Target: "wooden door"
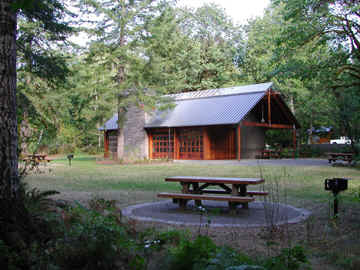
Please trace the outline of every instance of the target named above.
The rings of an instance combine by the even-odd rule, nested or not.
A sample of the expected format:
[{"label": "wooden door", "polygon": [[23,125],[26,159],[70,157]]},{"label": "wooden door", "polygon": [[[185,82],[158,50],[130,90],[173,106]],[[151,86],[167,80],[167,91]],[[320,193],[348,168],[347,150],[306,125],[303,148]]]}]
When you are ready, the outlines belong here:
[{"label": "wooden door", "polygon": [[211,143],[210,152],[211,150],[211,159],[215,159],[219,160],[226,159],[234,159],[236,158],[235,135],[235,131],[233,127],[227,126],[220,126],[214,127],[209,129],[209,136]]},{"label": "wooden door", "polygon": [[151,158],[154,159],[173,159],[174,157],[174,135],[170,133],[166,130],[156,130],[151,132],[150,137],[151,135],[150,141],[152,144]]},{"label": "wooden door", "polygon": [[199,160],[204,158],[203,143],[203,136],[202,129],[198,128],[182,128],[178,130],[179,159],[191,159],[195,160],[197,159]]}]

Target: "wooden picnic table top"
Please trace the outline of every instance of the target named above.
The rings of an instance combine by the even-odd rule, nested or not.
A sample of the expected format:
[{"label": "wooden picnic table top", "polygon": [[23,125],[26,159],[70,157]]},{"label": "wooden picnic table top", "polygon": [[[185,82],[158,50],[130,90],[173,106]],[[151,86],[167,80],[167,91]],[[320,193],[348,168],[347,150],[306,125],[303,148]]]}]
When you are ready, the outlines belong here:
[{"label": "wooden picnic table top", "polygon": [[172,182],[181,182],[186,183],[184,182],[191,183],[193,182],[204,183],[224,184],[253,185],[260,184],[265,182],[265,180],[260,178],[248,178],[226,177],[215,177],[193,176],[172,176],[174,177],[169,177],[165,178],[165,181]]},{"label": "wooden picnic table top", "polygon": [[32,157],[45,157],[48,155],[46,154],[25,154],[25,156]]}]

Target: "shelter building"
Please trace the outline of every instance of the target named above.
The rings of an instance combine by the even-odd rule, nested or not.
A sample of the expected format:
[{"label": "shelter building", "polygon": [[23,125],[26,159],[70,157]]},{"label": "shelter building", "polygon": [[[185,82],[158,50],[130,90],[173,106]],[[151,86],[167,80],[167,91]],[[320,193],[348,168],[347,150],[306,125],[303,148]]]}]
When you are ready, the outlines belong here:
[{"label": "shelter building", "polygon": [[296,130],[300,125],[284,101],[279,92],[273,90],[273,83],[266,83],[217,89],[206,90],[169,95],[175,105],[172,109],[165,111],[155,111],[151,114],[147,113],[140,107],[133,106],[128,109],[123,127],[119,130],[117,124],[117,113],[101,128],[104,132],[105,157],[117,157],[125,160],[144,159],[194,159],[198,160],[237,159],[255,158],[265,147],[265,132],[269,129],[287,129],[293,133],[294,147],[296,147]]}]

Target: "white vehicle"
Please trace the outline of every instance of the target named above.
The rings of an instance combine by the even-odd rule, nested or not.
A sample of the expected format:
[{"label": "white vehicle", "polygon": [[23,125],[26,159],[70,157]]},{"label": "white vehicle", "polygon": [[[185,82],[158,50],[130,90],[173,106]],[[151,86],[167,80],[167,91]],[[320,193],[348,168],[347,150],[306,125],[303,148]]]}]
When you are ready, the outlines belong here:
[{"label": "white vehicle", "polygon": [[330,140],[330,144],[351,144],[351,140],[344,136],[343,136],[338,139]]}]

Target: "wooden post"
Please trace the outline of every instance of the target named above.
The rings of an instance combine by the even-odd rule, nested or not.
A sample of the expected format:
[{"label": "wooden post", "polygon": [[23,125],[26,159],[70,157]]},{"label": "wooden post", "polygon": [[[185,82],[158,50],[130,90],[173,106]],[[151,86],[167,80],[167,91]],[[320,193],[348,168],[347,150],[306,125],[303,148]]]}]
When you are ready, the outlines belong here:
[{"label": "wooden post", "polygon": [[240,162],[241,156],[241,131],[240,122],[237,128],[237,158]]},{"label": "wooden post", "polygon": [[211,144],[208,133],[208,128],[204,128],[202,129],[203,135],[203,151],[204,155],[203,159],[208,160],[212,159],[211,158]]},{"label": "wooden post", "polygon": [[148,131],[148,138],[149,146],[148,144],[149,148],[148,147],[149,151],[148,155],[149,159],[152,159],[153,157],[153,137],[151,131]]},{"label": "wooden post", "polygon": [[108,158],[109,156],[109,140],[107,131],[105,129],[104,134],[104,158]]},{"label": "wooden post", "polygon": [[168,154],[168,161],[170,158],[170,152],[171,148],[170,150],[171,145],[171,141],[170,138],[171,134],[171,130],[169,126],[168,131],[168,148],[167,146],[168,152],[167,150]]},{"label": "wooden post", "polygon": [[268,93],[268,124],[271,125],[271,90],[269,90]]},{"label": "wooden post", "polygon": [[176,128],[173,129],[174,143],[174,149],[173,156],[174,154],[174,159],[179,159],[179,149],[178,138],[176,130]]},{"label": "wooden post", "polygon": [[293,147],[294,149],[293,158],[295,158],[295,154],[297,146],[296,133],[296,129],[294,124],[293,129]]}]

